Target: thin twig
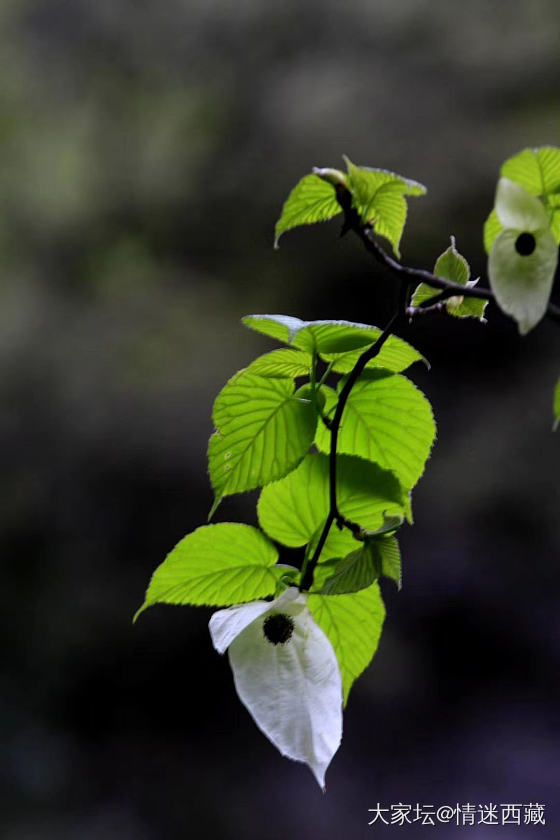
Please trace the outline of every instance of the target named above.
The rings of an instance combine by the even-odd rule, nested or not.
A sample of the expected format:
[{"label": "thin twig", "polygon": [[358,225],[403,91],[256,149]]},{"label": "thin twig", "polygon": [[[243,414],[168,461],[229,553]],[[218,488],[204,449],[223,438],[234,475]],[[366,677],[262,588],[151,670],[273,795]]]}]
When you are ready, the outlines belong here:
[{"label": "thin twig", "polygon": [[[358,213],[352,205],[352,194],[343,184],[337,184],[336,189],[338,201],[344,212],[342,235],[350,230],[358,236],[368,252],[380,263],[386,266],[400,282],[400,288],[398,308],[375,343],[362,353],[347,378],[338,398],[334,416],[329,425],[331,435],[329,453],[329,512],[312,557],[304,563],[302,570],[301,590],[311,588],[315,569],[332,526],[335,522],[339,528],[347,527],[356,537],[362,532],[361,526],[345,518],[338,509],[337,492],[337,444],[343,413],[352,389],[366,366],[380,351],[396,325],[417,314],[443,310],[446,300],[455,296],[470,297],[495,302],[494,293],[489,289],[477,286],[464,286],[421,269],[405,266],[394,259],[373,239],[371,226],[362,222]],[[415,283],[424,283],[440,291],[416,307],[409,306],[410,288]],[[560,323],[560,307],[549,303],[546,314],[551,319]]]},{"label": "thin twig", "polygon": [[[380,263],[386,266],[393,275],[408,282],[424,283],[440,291],[442,295],[437,295],[425,301],[421,308],[425,308],[454,296],[471,297],[495,302],[495,296],[492,290],[477,286],[465,286],[433,274],[425,270],[402,265],[388,254],[384,250],[373,237],[372,226],[363,224],[357,211],[352,205],[352,193],[345,187],[339,184],[336,188],[337,199],[345,214],[343,232],[350,230],[359,237],[367,251]],[[545,314],[553,320],[560,323],[560,307],[549,303]]]}]

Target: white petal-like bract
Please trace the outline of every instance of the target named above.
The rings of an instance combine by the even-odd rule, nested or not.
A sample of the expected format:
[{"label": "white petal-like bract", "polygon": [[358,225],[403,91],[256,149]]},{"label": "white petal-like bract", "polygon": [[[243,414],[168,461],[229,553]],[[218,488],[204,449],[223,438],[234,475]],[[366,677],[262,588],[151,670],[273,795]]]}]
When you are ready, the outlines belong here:
[{"label": "white petal-like bract", "polygon": [[501,225],[505,228],[513,228],[518,230],[531,232],[548,227],[548,218],[544,206],[539,198],[531,194],[520,185],[506,178],[500,178],[497,187],[495,201],[495,208]]},{"label": "white petal-like bract", "polygon": [[558,256],[558,246],[551,232],[545,229],[531,234],[534,238],[534,250],[529,255],[521,255],[516,249],[516,243],[520,235],[520,230],[506,229],[497,236],[493,244],[488,261],[488,273],[490,284],[500,308],[516,320],[521,334],[526,334],[541,320],[546,311],[551,292]]},{"label": "white petal-like bract", "polygon": [[[229,646],[229,656],[238,695],[261,730],[283,755],[308,764],[322,789],[326,770],[341,741],[342,731],[342,680],[336,655],[328,638],[315,621],[307,607],[307,596],[291,586],[273,602],[258,601],[219,611],[210,619],[210,631],[215,648],[222,653]],[[272,642],[265,632],[267,624],[273,616],[282,616],[287,637]]]}]

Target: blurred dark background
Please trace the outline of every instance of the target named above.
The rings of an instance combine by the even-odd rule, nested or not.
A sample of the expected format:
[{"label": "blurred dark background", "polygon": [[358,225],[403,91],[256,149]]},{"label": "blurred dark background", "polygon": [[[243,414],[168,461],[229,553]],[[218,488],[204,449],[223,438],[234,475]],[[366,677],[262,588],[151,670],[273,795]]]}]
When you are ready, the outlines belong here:
[{"label": "blurred dark background", "polygon": [[[556,0],[450,3],[443,0],[313,0],[267,4],[252,0],[169,0],[162,4],[130,0],[3,0],[0,9],[0,280],[1,496],[0,836],[6,840],[169,840],[184,838],[360,838],[379,836],[509,838],[558,837],[560,772],[559,441],[551,432],[552,389],[560,370],[559,327],[545,321],[522,341],[512,323],[489,306],[487,326],[427,315],[408,336],[433,364],[410,372],[434,404],[439,433],[432,459],[414,497],[416,525],[403,533],[404,587],[400,595],[384,586],[389,614],[375,663],[355,685],[347,708],[343,744],[328,773],[324,796],[307,768],[280,758],[237,701],[227,662],[212,651],[207,629],[210,610],[156,606],[131,625],[153,569],[183,535],[205,521],[211,501],[205,455],[213,397],[231,374],[273,343],[242,328],[239,318],[250,312],[284,312],[306,318],[343,317],[382,325],[393,303],[394,286],[349,237],[339,240],[338,222],[286,234],[279,252],[272,251],[273,226],[289,188],[314,165],[339,165],[344,152],[357,163],[388,168],[428,184],[428,197],[412,200],[402,248],[404,262],[430,269],[452,233],[476,274],[486,275],[481,233],[502,161],[527,145],[560,144],[560,10]],[[545,803],[547,826],[368,828],[368,808],[395,803]],[[254,521],[255,493],[224,503],[217,518]]]}]

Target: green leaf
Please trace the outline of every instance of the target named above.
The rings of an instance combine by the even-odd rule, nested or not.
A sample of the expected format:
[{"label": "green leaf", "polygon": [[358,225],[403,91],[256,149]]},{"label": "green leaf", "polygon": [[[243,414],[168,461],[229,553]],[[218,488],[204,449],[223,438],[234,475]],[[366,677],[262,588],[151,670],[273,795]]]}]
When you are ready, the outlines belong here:
[{"label": "green leaf", "polygon": [[423,195],[427,190],[420,184],[385,170],[355,166],[349,159],[345,158],[348,171],[348,183],[353,195],[353,203],[361,217],[362,222],[372,224],[374,231],[389,240],[397,256],[400,256],[399,245],[407,214],[405,195]]},{"label": "green leaf", "polygon": [[547,196],[560,190],[560,149],[552,146],[546,146],[538,148],[527,148],[505,161],[501,168],[501,175],[520,185],[529,192],[535,195]]},{"label": "green leaf", "polygon": [[368,195],[380,185],[387,184],[397,185],[401,190],[402,194],[418,197],[426,194],[427,188],[419,182],[405,177],[388,170],[362,166],[358,166],[352,163],[347,156],[342,155],[347,167],[349,185],[355,184],[358,191],[358,198],[362,205],[366,206]]},{"label": "green leaf", "polygon": [[402,586],[401,555],[397,538],[393,536],[386,536],[377,538],[377,546],[381,556],[381,572],[382,576],[392,579],[396,584],[399,591]]},{"label": "green leaf", "polygon": [[292,190],[283,206],[281,215],[275,226],[275,245],[277,249],[280,236],[286,231],[299,226],[329,220],[343,211],[336,198],[335,188],[326,180],[315,174],[310,174],[303,177]]},{"label": "green leaf", "polygon": [[[457,299],[453,298],[447,301],[446,309],[449,314],[453,316],[462,318],[467,317],[473,317],[483,323],[486,322],[484,315],[488,301],[471,297],[461,297]],[[479,279],[473,281],[469,281],[468,286],[470,287],[475,286]]]},{"label": "green leaf", "polygon": [[375,538],[392,534],[400,528],[404,521],[405,517],[401,514],[393,514],[389,515],[385,514],[382,525],[374,530],[364,529],[363,534],[365,539]]},{"label": "green leaf", "polygon": [[293,348],[282,348],[265,354],[259,357],[252,362],[247,369],[252,373],[260,376],[271,377],[294,377],[309,376],[312,362],[312,358],[310,354]]},{"label": "green leaf", "polygon": [[484,247],[487,254],[489,254],[494,240],[503,229],[495,209],[492,209],[484,224],[483,235]]},{"label": "green leaf", "polygon": [[[396,336],[390,336],[383,345],[380,352],[371,360],[367,364],[365,369],[380,368],[394,372],[401,372],[417,361],[422,361],[429,367],[427,360],[411,345]],[[336,373],[349,373],[353,368],[364,350],[375,342],[373,341],[365,347],[361,347],[356,350],[340,354],[322,352],[321,357],[328,363],[332,362],[332,371]],[[381,335],[381,330],[379,330],[375,340]]]},{"label": "green leaf", "polygon": [[220,523],[200,527],[179,542],[153,574],[143,605],[136,614],[135,619],[148,607],[155,603],[225,606],[265,597],[274,594],[279,580],[287,571],[285,566],[275,566],[278,556],[277,549],[261,532],[251,526],[237,523]]},{"label": "green leaf", "polygon": [[317,418],[315,406],[307,399],[301,399],[294,392],[294,384],[292,379],[261,377],[243,369],[229,381],[215,401],[213,416],[217,430],[210,439],[208,452],[210,477],[217,501],[225,496],[250,490],[282,477],[296,467],[306,454],[313,439]]},{"label": "green leaf", "polygon": [[401,585],[401,568],[400,553],[397,539],[393,536],[378,536],[368,538],[364,541],[361,547],[342,558],[336,558],[323,564],[324,568],[332,569],[332,575],[323,583],[320,594],[329,595],[345,594],[359,591],[368,587],[382,576],[387,576],[395,580],[399,589]]},{"label": "green leaf", "polygon": [[332,573],[323,584],[319,594],[330,595],[347,594],[363,590],[379,579],[381,571],[381,558],[373,543],[368,543],[343,558],[336,558],[328,562],[328,566]]},{"label": "green leaf", "polygon": [[466,285],[470,277],[470,270],[467,260],[457,251],[454,237],[451,237],[451,245],[437,258],[433,271],[434,275],[444,278],[461,285]]},{"label": "green leaf", "polygon": [[[260,525],[270,537],[287,546],[296,547],[309,543],[323,526],[329,512],[329,459],[326,455],[312,454],[306,457],[299,467],[284,478],[263,488],[258,503],[258,516]],[[365,528],[375,529],[384,523],[384,514],[402,513],[405,508],[404,494],[395,476],[366,461],[341,455],[338,459],[337,482],[337,498],[340,511],[347,518]]]},{"label": "green leaf", "polygon": [[[362,543],[355,538],[350,530],[346,528],[340,529],[334,525],[330,530],[326,541],[321,552],[319,560],[320,565],[326,564],[330,560],[342,558],[361,547]],[[306,550],[306,555],[312,557],[322,530],[322,524],[317,530]]]},{"label": "green leaf", "polygon": [[554,419],[553,432],[557,429],[560,423],[560,378],[555,386],[553,400],[553,413]]},{"label": "green leaf", "polygon": [[560,208],[558,209],[553,209],[552,213],[550,225],[550,229],[557,243],[560,243]]},{"label": "green leaf", "polygon": [[[454,237],[451,237],[451,245],[438,258],[434,267],[433,274],[439,277],[470,288],[476,285],[478,280],[470,281],[470,270],[467,261],[456,249]],[[475,317],[483,322],[487,301],[458,295],[445,301],[446,312],[456,317]],[[411,303],[415,307],[420,307],[423,302],[427,301],[437,295],[439,290],[423,282],[418,286],[413,295]]]},{"label": "green leaf", "polygon": [[[419,389],[403,376],[382,371],[368,371],[359,378],[350,394],[344,411],[338,439],[338,451],[370,460],[395,473],[404,488],[411,489],[421,476],[435,438],[436,429],[430,404]],[[314,441],[321,452],[328,452],[330,448],[330,432],[320,423]],[[330,389],[326,389],[325,413],[328,415],[339,396]]]},{"label": "green leaf", "polygon": [[[307,604],[316,621],[332,643],[340,666],[343,684],[344,704],[346,704],[352,684],[370,663],[377,649],[386,611],[376,582],[372,586],[352,594],[331,596],[316,594],[309,594]],[[324,574],[319,566],[316,572],[318,586],[322,583],[319,575]]]},{"label": "green leaf", "polygon": [[[361,352],[376,341],[382,333],[381,329],[375,326],[341,320],[304,321],[292,316],[276,315],[248,315],[241,320],[249,328],[309,353],[317,353],[327,361],[353,353],[357,360]],[[395,336],[390,336],[379,355],[387,361],[387,370],[399,366],[403,369],[418,360],[426,361],[410,344]],[[339,364],[346,367],[346,356]]]}]

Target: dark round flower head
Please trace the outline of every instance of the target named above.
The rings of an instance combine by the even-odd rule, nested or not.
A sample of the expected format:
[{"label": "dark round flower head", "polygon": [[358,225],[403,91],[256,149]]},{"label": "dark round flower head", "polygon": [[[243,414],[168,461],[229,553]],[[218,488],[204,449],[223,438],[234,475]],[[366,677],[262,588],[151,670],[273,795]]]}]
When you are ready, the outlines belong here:
[{"label": "dark round flower head", "polygon": [[528,232],[522,232],[517,238],[515,242],[515,249],[520,256],[529,256],[534,252],[536,245],[536,240],[532,233]]},{"label": "dark round flower head", "polygon": [[275,645],[280,644],[285,644],[292,636],[294,628],[294,623],[291,617],[282,613],[275,613],[266,617],[263,624],[263,632],[266,639]]}]

